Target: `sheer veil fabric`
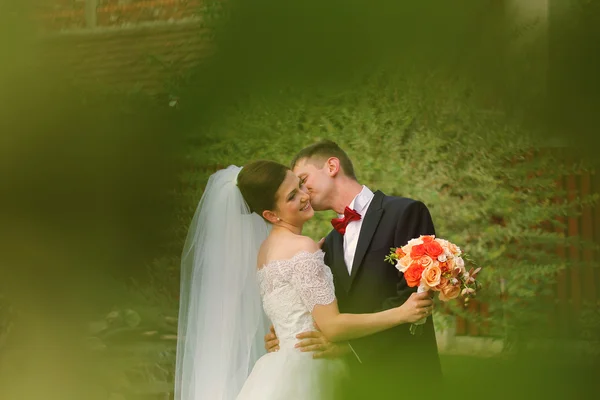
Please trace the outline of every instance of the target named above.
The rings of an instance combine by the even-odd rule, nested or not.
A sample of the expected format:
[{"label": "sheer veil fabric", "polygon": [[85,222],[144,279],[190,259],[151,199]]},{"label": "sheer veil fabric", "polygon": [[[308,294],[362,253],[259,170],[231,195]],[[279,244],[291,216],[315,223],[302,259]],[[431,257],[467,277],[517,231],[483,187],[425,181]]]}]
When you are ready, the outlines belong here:
[{"label": "sheer veil fabric", "polygon": [[235,166],[230,166],[211,175],[192,221],[184,247],[181,260],[181,283],[175,382],[175,400],[233,400],[237,396],[256,361],[265,353],[263,338],[267,331],[270,323],[263,310],[256,272],[256,264],[258,249],[267,236],[270,228],[260,216],[250,211],[237,186],[237,177],[242,168]]}]

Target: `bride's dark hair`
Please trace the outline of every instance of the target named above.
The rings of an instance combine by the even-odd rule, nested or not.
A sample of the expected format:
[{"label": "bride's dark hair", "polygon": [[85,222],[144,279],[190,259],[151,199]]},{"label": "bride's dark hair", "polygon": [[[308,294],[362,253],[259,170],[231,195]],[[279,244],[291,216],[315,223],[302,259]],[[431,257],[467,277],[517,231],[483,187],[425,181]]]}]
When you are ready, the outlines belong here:
[{"label": "bride's dark hair", "polygon": [[285,178],[287,173],[290,169],[283,165],[273,161],[263,160],[259,160],[250,163],[244,166],[238,175],[237,181],[237,185],[250,209],[262,217],[263,210],[274,210],[276,202],[276,193]]}]

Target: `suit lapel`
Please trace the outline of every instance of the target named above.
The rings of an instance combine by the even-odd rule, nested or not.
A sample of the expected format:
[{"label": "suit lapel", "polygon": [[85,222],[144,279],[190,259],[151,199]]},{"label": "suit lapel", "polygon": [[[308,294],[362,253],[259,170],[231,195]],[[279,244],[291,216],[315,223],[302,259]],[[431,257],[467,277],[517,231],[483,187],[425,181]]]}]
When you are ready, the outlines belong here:
[{"label": "suit lapel", "polygon": [[382,202],[385,195],[380,191],[376,191],[365,216],[361,229],[353,262],[350,278],[349,286],[351,286],[362,265],[362,262],[379,223],[383,213]]},{"label": "suit lapel", "polygon": [[329,266],[335,271],[335,278],[347,292],[350,288],[350,276],[344,260],[343,237],[340,233],[334,230],[332,233],[332,248],[331,250],[333,254],[332,258],[333,262],[333,266]]}]

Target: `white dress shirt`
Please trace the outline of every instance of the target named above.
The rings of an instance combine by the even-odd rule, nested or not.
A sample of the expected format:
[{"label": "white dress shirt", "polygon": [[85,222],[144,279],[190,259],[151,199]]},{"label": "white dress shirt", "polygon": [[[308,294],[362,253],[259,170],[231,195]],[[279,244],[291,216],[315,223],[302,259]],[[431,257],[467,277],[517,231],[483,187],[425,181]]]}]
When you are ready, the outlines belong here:
[{"label": "white dress shirt", "polygon": [[[365,215],[374,196],[374,194],[370,189],[363,185],[363,189],[361,191],[352,201],[348,206],[351,209],[353,209],[361,215],[361,219],[357,221],[353,221],[348,224],[345,231],[343,242],[344,258],[349,275],[352,273],[352,267],[359,237]],[[350,349],[357,359],[359,363],[362,363],[361,359],[349,342],[347,342]],[[343,215],[338,215],[339,218],[343,218]]]},{"label": "white dress shirt", "polygon": [[[361,219],[357,221],[353,221],[348,224],[343,239],[344,258],[349,275],[352,271],[352,266],[354,259],[361,228],[365,215],[374,196],[373,192],[370,189],[363,185],[363,189],[361,191],[352,201],[348,206],[351,209],[353,209],[361,215]],[[338,217],[343,218],[343,214]]]}]

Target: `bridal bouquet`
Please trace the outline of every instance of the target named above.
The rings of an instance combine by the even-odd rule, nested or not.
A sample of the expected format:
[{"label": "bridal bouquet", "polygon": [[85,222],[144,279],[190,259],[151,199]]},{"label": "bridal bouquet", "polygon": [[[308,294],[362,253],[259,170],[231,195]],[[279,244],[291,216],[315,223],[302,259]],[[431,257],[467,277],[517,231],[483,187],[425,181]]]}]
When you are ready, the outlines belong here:
[{"label": "bridal bouquet", "polygon": [[[410,240],[405,246],[391,249],[391,253],[384,260],[396,265],[399,271],[403,273],[409,287],[418,286],[418,294],[430,290],[439,292],[439,299],[445,302],[461,296],[467,301],[471,297],[475,296],[478,284],[475,278],[481,268],[466,270],[463,258],[464,256],[459,247],[449,241],[437,238],[432,235],[423,235],[418,238]],[[417,331],[418,326],[425,323],[426,318],[411,325],[410,332],[414,335]]]}]

